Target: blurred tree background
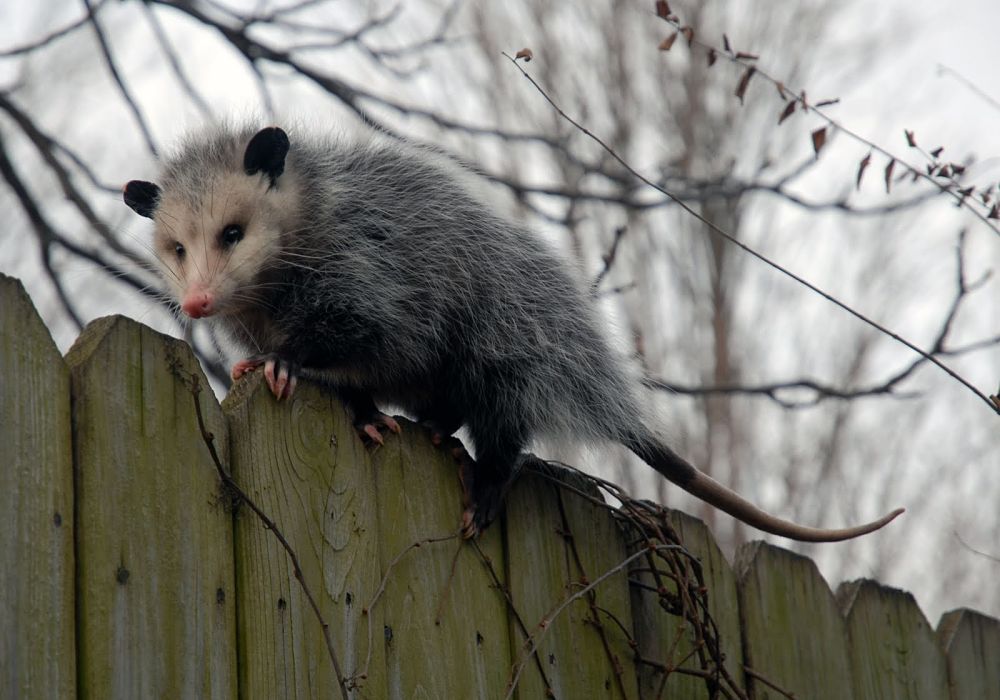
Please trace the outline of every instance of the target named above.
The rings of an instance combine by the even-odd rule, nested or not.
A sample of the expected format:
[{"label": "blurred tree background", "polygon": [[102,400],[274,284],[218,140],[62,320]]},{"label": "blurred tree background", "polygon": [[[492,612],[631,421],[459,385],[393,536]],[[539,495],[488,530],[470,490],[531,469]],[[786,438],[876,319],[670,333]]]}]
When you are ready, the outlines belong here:
[{"label": "blurred tree background", "polygon": [[[155,179],[156,160],[184,131],[214,120],[244,118],[349,134],[368,129],[434,144],[484,175],[496,200],[564,251],[593,285],[617,344],[649,386],[649,396],[677,449],[707,472],[772,512],[812,526],[860,523],[901,504],[908,514],[878,534],[838,545],[790,545],[816,559],[830,582],[869,575],[914,592],[933,623],[943,609],[964,605],[999,615],[1000,466],[996,413],[960,383],[906,348],[714,234],[704,222],[645,184],[555,109],[504,54],[530,47],[533,60],[519,63],[557,104],[629,164],[714,225],[905,337],[952,368],[983,394],[996,393],[1000,376],[1000,293],[991,272],[1000,262],[1000,233],[989,215],[1000,177],[998,82],[983,86],[927,54],[928,25],[943,17],[902,3],[671,2],[676,22],[657,17],[653,0],[594,0],[587,3],[309,0],[266,2],[68,0],[0,9],[0,163],[0,270],[22,278],[63,350],[88,320],[120,312],[193,342],[223,392],[226,358],[214,338],[174,317],[150,271],[148,228],[120,203],[120,185],[131,178]],[[708,521],[726,548],[761,535],[690,499],[617,450],[556,445],[538,448],[627,485],[633,493],[693,512]],[[809,102],[843,98],[823,108],[833,125],[800,108],[779,124],[778,117],[803,89]],[[824,126],[822,151],[809,136]],[[863,179],[858,167],[872,153]]]}]

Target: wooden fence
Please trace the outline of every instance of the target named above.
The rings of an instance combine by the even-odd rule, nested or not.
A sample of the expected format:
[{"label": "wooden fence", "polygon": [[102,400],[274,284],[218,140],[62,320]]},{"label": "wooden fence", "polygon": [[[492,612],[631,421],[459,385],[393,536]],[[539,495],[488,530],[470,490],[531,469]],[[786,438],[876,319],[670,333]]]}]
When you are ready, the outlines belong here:
[{"label": "wooden fence", "polygon": [[[0,675],[1,698],[337,698],[694,698],[704,697],[801,698],[1000,698],[1000,621],[968,610],[948,612],[933,630],[910,595],[866,580],[844,583],[833,594],[811,560],[759,541],[745,545],[730,566],[702,522],[672,511],[660,541],[637,536],[595,496],[593,485],[576,474],[527,473],[511,492],[505,517],[473,545],[455,538],[461,501],[453,462],[413,423],[374,451],[360,444],[340,403],[316,387],[301,385],[293,401],[277,404],[257,377],[239,384],[220,407],[209,391],[191,391],[205,380],[187,345],[119,316],[91,323],[63,359],[19,283],[0,275]],[[316,602],[317,617],[275,532],[225,488],[198,423],[196,401],[225,468],[260,510],[270,517],[297,556],[302,580]]]}]

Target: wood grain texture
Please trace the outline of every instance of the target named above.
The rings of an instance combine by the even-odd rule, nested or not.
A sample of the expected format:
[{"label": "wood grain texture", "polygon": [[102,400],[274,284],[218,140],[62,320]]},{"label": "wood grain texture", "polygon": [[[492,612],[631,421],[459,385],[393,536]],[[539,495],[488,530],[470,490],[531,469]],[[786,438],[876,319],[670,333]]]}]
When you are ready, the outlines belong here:
[{"label": "wood grain texture", "polygon": [[[749,667],[780,687],[800,698],[840,700],[850,696],[853,683],[847,645],[846,624],[830,590],[814,563],[807,558],[757,540],[742,546],[737,552],[734,568],[737,572],[745,661]],[[748,687],[753,698],[760,700],[783,697],[758,679],[748,678]]]},{"label": "wood grain texture", "polygon": [[948,676],[945,656],[934,632],[911,594],[867,580],[841,583],[837,591],[837,600],[846,619],[855,698],[859,700],[908,700],[922,698],[946,698],[948,693]]},{"label": "wood grain texture", "polygon": [[[89,324],[67,356],[72,378],[77,518],[78,661],[81,696],[99,698],[179,697],[228,698],[236,696],[235,613],[231,514],[220,494],[220,483],[198,428],[191,390],[191,373],[198,374],[203,387],[208,386],[188,346],[122,317],[107,317]],[[225,456],[226,431],[218,405],[208,390],[200,398],[207,422]]]},{"label": "wood grain texture", "polygon": [[950,682],[950,700],[979,700],[1000,698],[1000,621],[969,609],[959,609],[945,613],[939,622],[937,632],[942,647],[946,653]]},{"label": "wood grain texture", "polygon": [[74,526],[69,371],[20,282],[0,274],[0,511],[4,520],[0,532],[0,697],[73,698],[76,690],[73,532]]},{"label": "wood grain texture", "polygon": [[[526,636],[511,622],[515,659],[525,665],[518,689],[518,698],[539,698],[549,691],[560,700],[587,697],[637,697],[638,689],[634,670],[629,668],[633,653],[627,642],[633,628],[626,568],[616,573],[594,588],[594,609],[586,596],[575,600],[553,617],[556,606],[628,558],[622,533],[606,509],[540,475],[526,473],[515,483],[507,503],[506,528],[508,578],[512,600],[531,634],[537,638],[537,655],[544,672],[545,681],[534,660],[527,657]],[[591,485],[566,470],[552,468],[551,473],[566,484],[601,502],[601,497]]]},{"label": "wood grain texture", "polygon": [[[381,567],[386,579],[385,594],[372,609],[382,613],[388,698],[503,698],[511,662],[504,600],[472,545],[457,537],[462,506],[457,464],[447,452],[432,445],[424,428],[402,420],[403,434],[389,437],[385,445],[374,452],[378,500]],[[477,542],[499,576],[504,574],[501,529],[495,523]],[[412,544],[442,537],[449,539],[411,549]]]},{"label": "wood grain texture", "polygon": [[[291,401],[276,402],[257,372],[235,386],[223,405],[230,427],[233,476],[251,499],[272,519],[295,552],[307,583],[330,630],[337,657],[346,678],[367,673],[367,678],[355,678],[357,698],[383,698],[386,691],[379,611],[372,615],[375,634],[369,660],[368,619],[363,612],[380,579],[376,490],[371,462],[342,405],[331,394],[307,383],[301,383]],[[239,592],[240,681],[243,696],[258,698],[337,698],[342,697],[321,627],[295,576],[291,560],[276,538],[249,508],[242,506],[236,521],[237,585]]]}]

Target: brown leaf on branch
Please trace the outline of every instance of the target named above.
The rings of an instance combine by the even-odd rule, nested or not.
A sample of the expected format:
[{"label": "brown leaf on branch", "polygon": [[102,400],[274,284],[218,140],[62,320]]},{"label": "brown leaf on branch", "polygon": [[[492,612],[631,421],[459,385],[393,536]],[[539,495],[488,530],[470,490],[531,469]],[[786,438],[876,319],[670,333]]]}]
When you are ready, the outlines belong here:
[{"label": "brown leaf on branch", "polygon": [[515,60],[520,59],[524,59],[525,62],[530,62],[533,57],[533,52],[528,48],[524,48],[515,53]]},{"label": "brown leaf on branch", "polygon": [[942,152],[943,152],[944,148],[945,147],[938,147],[930,152],[931,156],[935,158],[939,157]]},{"label": "brown leaf on branch", "polygon": [[782,81],[776,81],[775,83],[779,96],[783,100],[787,100],[788,98],[786,95],[786,89]]},{"label": "brown leaf on branch", "polygon": [[732,53],[731,45],[726,34],[724,32],[723,37],[723,44],[724,50],[728,53]]},{"label": "brown leaf on branch", "polygon": [[885,169],[885,176],[886,194],[890,193],[891,185],[891,180],[893,171],[896,163],[895,159],[891,159]]},{"label": "brown leaf on branch", "polygon": [[915,141],[914,132],[909,130],[904,130],[904,133],[909,146],[914,148],[918,146]]},{"label": "brown leaf on branch", "polygon": [[948,165],[944,165],[938,172],[936,176],[944,178],[952,178],[952,172]]},{"label": "brown leaf on branch", "polygon": [[665,0],[656,0],[655,7],[656,15],[661,18],[666,19],[671,13],[671,11],[668,2]]},{"label": "brown leaf on branch", "polygon": [[1000,205],[994,204],[986,218],[990,219],[1000,219]]},{"label": "brown leaf on branch", "polygon": [[817,157],[824,146],[826,142],[827,132],[826,127],[823,127],[812,132],[811,137],[814,150]]},{"label": "brown leaf on branch", "polygon": [[740,51],[736,54],[735,58],[740,59],[751,60],[755,60],[759,59],[759,55],[754,54],[747,52]]},{"label": "brown leaf on branch", "polygon": [[860,189],[860,186],[864,172],[870,163],[872,154],[871,150],[860,162],[856,180],[856,189]]},{"label": "brown leaf on branch", "polygon": [[756,71],[755,66],[749,66],[741,77],[736,90],[735,94],[740,100],[743,105],[745,93],[751,78]]},{"label": "brown leaf on branch", "polygon": [[714,65],[717,59],[717,54],[714,48],[710,48],[708,52],[707,57],[708,66],[710,67]]},{"label": "brown leaf on branch", "polygon": [[694,37],[694,32],[693,28],[689,26],[684,26],[686,27],[681,28],[680,33],[684,36],[688,43],[689,47],[692,45]]},{"label": "brown leaf on branch", "polygon": [[840,102],[839,97],[834,99],[829,99],[821,101],[814,106],[818,108],[822,107],[834,105]]},{"label": "brown leaf on branch", "polygon": [[779,118],[778,123],[779,125],[794,113],[798,102],[792,101],[788,101]]},{"label": "brown leaf on branch", "polygon": [[955,163],[951,163],[951,169],[955,176],[961,176],[965,171],[965,166]]},{"label": "brown leaf on branch", "polygon": [[667,37],[659,44],[658,49],[661,51],[669,51],[674,43],[678,35],[676,32],[671,35]]}]

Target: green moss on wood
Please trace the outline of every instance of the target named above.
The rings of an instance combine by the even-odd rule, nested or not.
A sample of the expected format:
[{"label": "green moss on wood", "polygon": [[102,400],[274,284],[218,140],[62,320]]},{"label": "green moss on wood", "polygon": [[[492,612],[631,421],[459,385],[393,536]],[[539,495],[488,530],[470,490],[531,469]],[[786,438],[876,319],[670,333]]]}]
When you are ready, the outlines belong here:
[{"label": "green moss on wood", "polygon": [[76,683],[73,540],[74,526],[69,381],[68,369],[19,281],[0,274],[0,512],[4,521],[0,531],[0,694],[8,697],[73,698]]}]

